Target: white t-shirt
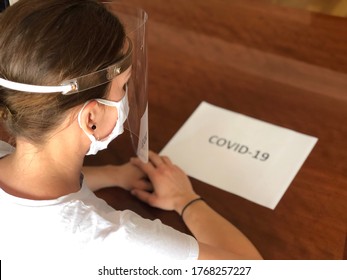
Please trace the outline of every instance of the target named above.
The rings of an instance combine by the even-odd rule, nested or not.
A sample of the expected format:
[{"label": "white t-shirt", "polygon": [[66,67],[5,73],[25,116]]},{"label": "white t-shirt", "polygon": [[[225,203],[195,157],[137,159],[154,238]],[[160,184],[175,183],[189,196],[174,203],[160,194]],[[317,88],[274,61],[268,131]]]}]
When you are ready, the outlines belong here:
[{"label": "white t-shirt", "polygon": [[[3,191],[0,185],[0,259],[21,254],[47,256],[51,254],[100,254],[116,260],[157,259],[198,259],[198,245],[196,240],[191,236],[180,232],[168,226],[164,225],[158,220],[153,221],[144,219],[130,210],[122,211],[116,211],[103,200],[98,198],[83,182],[81,188],[78,192],[51,200],[32,200],[15,197]],[[12,152],[13,148],[6,143],[0,141],[0,158]]]}]

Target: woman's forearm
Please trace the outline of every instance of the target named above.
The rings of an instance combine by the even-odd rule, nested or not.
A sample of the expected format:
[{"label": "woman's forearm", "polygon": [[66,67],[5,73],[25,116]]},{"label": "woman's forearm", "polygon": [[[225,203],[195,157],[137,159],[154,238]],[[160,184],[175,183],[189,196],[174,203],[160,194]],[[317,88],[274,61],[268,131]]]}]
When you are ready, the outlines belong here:
[{"label": "woman's forearm", "polygon": [[[82,168],[82,172],[84,176],[84,180],[86,181],[87,185],[92,191],[96,191],[102,188],[104,188],[110,186],[115,186],[117,182],[117,166],[106,165],[104,166],[85,166]],[[114,174],[111,177],[110,174]]]},{"label": "woman's forearm", "polygon": [[195,202],[185,209],[182,219],[198,241],[216,248],[235,254],[238,258],[255,259],[262,259],[262,258],[258,251],[245,235],[240,232],[237,228],[207,205],[204,201],[200,200]]},{"label": "woman's forearm", "polygon": [[145,176],[141,170],[129,163],[126,163],[121,165],[115,165],[93,166],[84,166],[82,169],[82,173],[83,173],[88,186],[92,191],[96,191],[102,188],[108,187],[112,187],[116,186],[127,190],[131,190],[133,186],[134,181],[137,181]]}]

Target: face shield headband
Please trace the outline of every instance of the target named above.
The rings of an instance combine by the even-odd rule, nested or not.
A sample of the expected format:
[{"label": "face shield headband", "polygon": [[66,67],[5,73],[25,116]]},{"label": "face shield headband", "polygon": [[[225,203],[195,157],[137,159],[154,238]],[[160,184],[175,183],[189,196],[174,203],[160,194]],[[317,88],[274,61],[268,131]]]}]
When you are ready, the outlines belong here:
[{"label": "face shield headband", "polygon": [[127,51],[123,58],[114,64],[108,67],[101,70],[72,79],[64,81],[60,85],[54,86],[42,86],[19,83],[0,78],[0,86],[10,89],[23,92],[30,93],[55,93],[60,92],[64,95],[69,95],[84,91],[111,81],[114,78],[122,73],[131,66],[132,62],[132,44],[129,38],[127,36],[127,41],[129,46]]},{"label": "face shield headband", "polygon": [[35,94],[39,94],[60,93],[64,95],[69,95],[79,93],[83,94],[83,91],[93,88],[111,81],[130,67],[131,67],[131,76],[127,84],[128,89],[129,113],[127,120],[124,124],[125,129],[129,131],[132,144],[135,153],[144,162],[148,162],[148,107],[147,84],[147,37],[146,30],[147,14],[143,10],[134,8],[111,1],[103,3],[109,11],[117,17],[122,23],[126,32],[125,53],[121,59],[115,63],[101,70],[78,77],[64,81],[58,85],[54,86],[31,85],[15,82],[0,78],[0,86],[10,89]]}]

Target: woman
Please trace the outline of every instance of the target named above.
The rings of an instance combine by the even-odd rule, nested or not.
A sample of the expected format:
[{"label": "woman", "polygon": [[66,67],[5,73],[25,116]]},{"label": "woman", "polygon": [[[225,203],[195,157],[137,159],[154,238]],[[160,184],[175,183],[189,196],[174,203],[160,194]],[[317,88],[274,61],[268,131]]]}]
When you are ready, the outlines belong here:
[{"label": "woman", "polygon": [[[149,152],[149,162],[145,163],[137,158],[122,166],[82,167],[85,154],[94,154],[123,132],[123,124],[128,115],[127,83],[131,74],[131,68],[126,62],[131,51],[131,45],[119,20],[96,0],[21,0],[0,15],[0,83],[2,87],[0,93],[0,114],[5,126],[16,142],[15,149],[2,142],[0,146],[0,217],[1,225],[0,238],[1,258],[19,252],[36,252],[41,255],[52,253],[102,253],[116,258],[183,259],[257,259],[262,258],[249,240],[237,229],[213,210],[195,193],[187,176],[166,157],[161,157],[153,152]],[[91,192],[110,185],[116,185],[130,190],[133,195],[155,207],[178,212],[196,239],[164,225],[159,220],[151,221],[143,219],[131,211],[115,211]],[[73,82],[63,83],[89,74],[87,84],[94,84],[97,74],[112,68],[116,74],[106,83],[100,83],[97,87],[87,85],[85,90],[75,93],[80,87]],[[37,87],[55,86],[65,87],[63,92],[48,93],[37,93]]]}]

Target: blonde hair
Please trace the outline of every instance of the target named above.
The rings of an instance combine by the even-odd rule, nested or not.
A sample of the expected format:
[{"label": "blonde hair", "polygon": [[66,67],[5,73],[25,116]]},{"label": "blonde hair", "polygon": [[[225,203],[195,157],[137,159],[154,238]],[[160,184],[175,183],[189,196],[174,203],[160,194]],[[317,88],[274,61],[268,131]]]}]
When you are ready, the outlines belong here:
[{"label": "blonde hair", "polygon": [[[99,70],[112,64],[121,58],[125,37],[124,28],[118,19],[105,8],[102,4],[95,0],[22,0],[3,11],[0,17],[0,77],[15,82],[36,85],[59,85],[62,81],[74,78]],[[48,134],[61,123],[69,110],[93,98],[105,98],[107,91],[108,83],[76,94],[66,96],[60,93],[48,94],[24,93],[0,87],[0,115],[9,134],[16,138],[23,137],[37,144],[44,143]]]}]

